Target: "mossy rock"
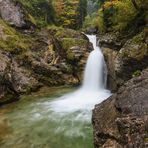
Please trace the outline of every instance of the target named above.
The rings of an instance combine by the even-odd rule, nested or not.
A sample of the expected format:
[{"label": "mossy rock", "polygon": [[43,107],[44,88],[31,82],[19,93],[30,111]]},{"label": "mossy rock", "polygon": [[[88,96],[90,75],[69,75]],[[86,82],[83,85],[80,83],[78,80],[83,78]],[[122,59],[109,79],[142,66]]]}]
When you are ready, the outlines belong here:
[{"label": "mossy rock", "polygon": [[75,46],[79,46],[83,47],[86,46],[87,42],[86,40],[74,38],[62,38],[61,43],[62,46],[65,51],[66,51],[72,47]]},{"label": "mossy rock", "polygon": [[144,32],[142,32],[137,35],[133,37],[132,42],[136,44],[144,42],[144,39],[146,35]]},{"label": "mossy rock", "polygon": [[143,34],[136,36],[131,40],[128,41],[125,45],[120,51],[121,54],[124,59],[128,59],[130,58],[135,59],[139,61],[143,59],[144,57],[148,56],[147,48],[147,44],[145,43],[144,42],[142,37],[140,36]]},{"label": "mossy rock", "polygon": [[32,45],[32,40],[30,36],[24,35],[20,33],[16,32],[16,30],[8,25],[6,24],[8,23],[4,22],[1,18],[0,21],[1,32],[0,39],[0,46],[1,50],[7,51],[11,51],[10,52],[17,50],[15,49],[29,49]]},{"label": "mossy rock", "polygon": [[137,70],[133,73],[132,77],[136,77],[140,76],[142,72],[140,70]]}]

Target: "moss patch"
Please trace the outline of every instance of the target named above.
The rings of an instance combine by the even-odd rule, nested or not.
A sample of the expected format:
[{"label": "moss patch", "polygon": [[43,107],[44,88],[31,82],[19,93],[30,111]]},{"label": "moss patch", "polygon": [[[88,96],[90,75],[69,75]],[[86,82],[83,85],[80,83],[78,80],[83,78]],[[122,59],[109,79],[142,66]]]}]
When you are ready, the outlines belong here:
[{"label": "moss patch", "polygon": [[1,19],[0,20],[0,26],[2,29],[1,28],[1,33],[2,35],[0,37],[0,48],[5,51],[10,51],[10,52],[20,49],[27,49],[31,47],[32,40],[31,37],[23,35],[20,33],[16,32],[16,30],[9,26]]},{"label": "moss patch", "polygon": [[70,47],[77,46],[81,46],[81,47],[86,45],[87,41],[83,40],[84,39],[70,38],[63,38],[61,43],[62,43],[63,50],[64,49],[67,51]]},{"label": "moss patch", "polygon": [[143,42],[145,37],[145,33],[143,32],[141,32],[141,33],[133,37],[132,42],[134,43],[138,43],[136,44]]}]

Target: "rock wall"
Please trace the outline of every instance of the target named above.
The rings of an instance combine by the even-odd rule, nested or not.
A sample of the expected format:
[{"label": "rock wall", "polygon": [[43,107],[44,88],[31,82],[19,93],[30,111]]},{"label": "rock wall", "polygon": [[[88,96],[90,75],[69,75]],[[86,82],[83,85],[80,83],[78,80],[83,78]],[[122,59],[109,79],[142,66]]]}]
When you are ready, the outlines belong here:
[{"label": "rock wall", "polygon": [[108,86],[111,91],[116,92],[118,88],[122,85],[128,80],[130,79],[139,72],[146,68],[147,68],[148,64],[147,57],[148,59],[148,39],[147,32],[143,31],[138,34],[134,36],[130,39],[124,38],[121,39],[118,35],[112,33],[103,35],[99,35],[99,43],[101,47],[104,54],[108,69]]},{"label": "rock wall", "polygon": [[19,5],[12,2],[14,1],[11,0],[1,0],[0,3],[0,11],[1,17],[11,25],[13,25],[17,27],[23,27],[25,25],[24,16],[22,11]]},{"label": "rock wall", "polygon": [[95,106],[95,108],[93,111],[93,115],[92,119],[94,130],[94,142],[95,148],[106,148],[104,147],[111,148],[127,148],[131,147],[136,148],[147,148],[148,146],[148,69],[147,69],[143,71],[141,76],[134,78],[130,80],[118,90],[119,91],[102,103]]},{"label": "rock wall", "polygon": [[34,78],[28,70],[24,68],[19,66],[17,62],[9,57],[7,54],[0,51],[0,87],[0,106],[4,104],[12,102],[18,100],[20,94],[29,92],[33,90],[36,90],[39,86],[39,85],[38,81]]}]

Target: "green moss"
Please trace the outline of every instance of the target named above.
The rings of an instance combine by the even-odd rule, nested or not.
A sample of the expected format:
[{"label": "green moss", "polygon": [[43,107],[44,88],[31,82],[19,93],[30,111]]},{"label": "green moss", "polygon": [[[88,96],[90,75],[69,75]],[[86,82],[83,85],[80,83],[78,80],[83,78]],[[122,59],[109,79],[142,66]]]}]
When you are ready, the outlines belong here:
[{"label": "green moss", "polygon": [[67,51],[70,47],[77,46],[82,46],[86,45],[87,41],[83,40],[84,39],[70,38],[63,38],[61,43],[62,43],[63,50],[64,49]]},{"label": "green moss", "polygon": [[66,73],[72,74],[73,73],[73,69],[72,65],[68,65],[66,71]]},{"label": "green moss", "polygon": [[30,14],[28,14],[28,20],[33,24],[36,26],[37,24],[36,19]]},{"label": "green moss", "polygon": [[132,77],[137,77],[141,75],[141,71],[140,70],[136,70],[133,74]]},{"label": "green moss", "polygon": [[2,36],[0,38],[0,46],[1,50],[10,51],[10,52],[14,51],[18,49],[27,49],[31,47],[32,41],[31,37],[23,35],[23,34],[16,32],[16,30],[9,26],[1,19],[0,20],[0,26],[2,29]]},{"label": "green moss", "polygon": [[66,54],[67,56],[68,61],[69,60],[73,60],[75,57],[74,53],[73,53],[69,50],[67,50]]},{"label": "green moss", "polygon": [[143,32],[141,32],[141,33],[133,37],[132,42],[135,43],[142,43],[143,42],[145,37],[145,33]]},{"label": "green moss", "polygon": [[70,60],[74,60],[75,59],[75,55],[71,49],[70,48],[74,46],[77,46],[84,47],[86,44],[88,42],[82,39],[72,38],[63,38],[61,42],[62,47],[64,51],[66,54],[67,59]]},{"label": "green moss", "polygon": [[147,144],[148,142],[148,138],[145,138],[144,140]]},{"label": "green moss", "polygon": [[47,25],[46,28],[48,30],[56,30],[57,33],[59,30],[59,32],[64,30],[62,27],[53,25]]}]

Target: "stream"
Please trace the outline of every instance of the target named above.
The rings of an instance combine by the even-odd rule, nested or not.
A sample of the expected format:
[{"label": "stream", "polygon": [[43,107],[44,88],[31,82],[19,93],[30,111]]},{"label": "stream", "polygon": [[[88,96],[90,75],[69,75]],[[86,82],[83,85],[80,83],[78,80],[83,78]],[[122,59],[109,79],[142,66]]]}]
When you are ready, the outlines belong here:
[{"label": "stream", "polygon": [[86,35],[93,46],[94,50],[90,54],[87,61],[84,74],[84,79],[82,85],[78,88],[63,87],[43,89],[39,92],[31,95],[22,97],[21,101],[12,104],[5,107],[0,110],[0,147],[3,148],[93,148],[93,134],[91,122],[92,110],[96,104],[100,103],[109,97],[111,94],[109,90],[106,90],[107,70],[103,55],[100,48],[97,45],[97,39],[95,35]]},{"label": "stream", "polygon": [[22,97],[21,101],[11,104],[1,108],[0,113],[0,147],[3,148],[93,148],[92,137],[92,129],[91,122],[90,118],[91,114],[87,115],[82,112],[76,112],[68,114],[60,114],[52,111],[49,107],[49,103],[66,93],[72,92],[76,88],[60,87],[50,88],[43,89],[39,92],[31,95]]}]

